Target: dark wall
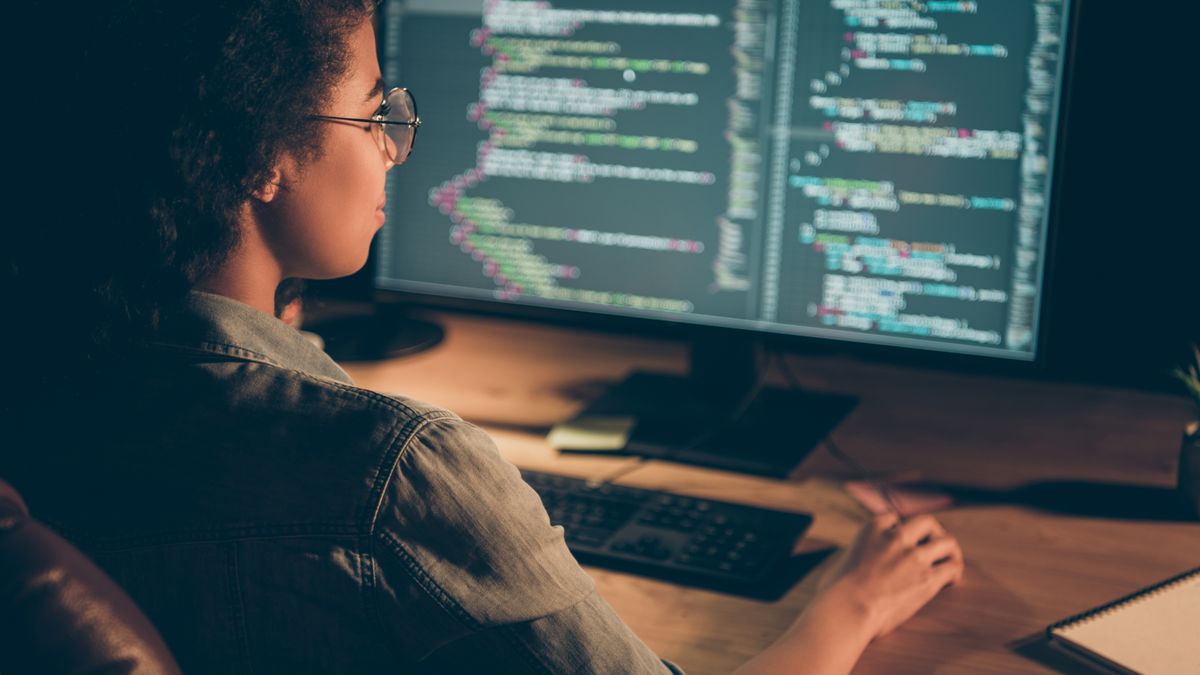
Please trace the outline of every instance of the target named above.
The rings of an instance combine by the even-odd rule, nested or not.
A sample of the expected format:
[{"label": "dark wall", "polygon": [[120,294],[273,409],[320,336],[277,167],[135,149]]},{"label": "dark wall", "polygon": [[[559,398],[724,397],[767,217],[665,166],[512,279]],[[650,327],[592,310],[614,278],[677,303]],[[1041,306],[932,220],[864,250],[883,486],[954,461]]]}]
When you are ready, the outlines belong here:
[{"label": "dark wall", "polygon": [[1159,388],[1173,386],[1166,372],[1189,356],[1189,343],[1200,341],[1200,247],[1197,208],[1200,203],[1200,185],[1196,185],[1197,136],[1197,77],[1191,66],[1196,43],[1183,28],[1194,25],[1195,10],[1166,12],[1129,4],[1092,0],[1081,5],[1066,143],[1054,276],[1050,280],[1054,294],[1049,317],[1049,359],[1054,370],[1074,379]]}]

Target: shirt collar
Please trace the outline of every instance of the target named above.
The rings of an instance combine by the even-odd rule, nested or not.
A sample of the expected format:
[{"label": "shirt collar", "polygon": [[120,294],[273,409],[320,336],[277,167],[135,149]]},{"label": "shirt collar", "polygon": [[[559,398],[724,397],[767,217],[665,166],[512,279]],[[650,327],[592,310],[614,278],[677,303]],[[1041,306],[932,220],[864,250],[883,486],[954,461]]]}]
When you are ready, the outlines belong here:
[{"label": "shirt collar", "polygon": [[274,317],[230,298],[200,291],[190,291],[177,310],[164,313],[151,344],[161,348],[214,354],[229,358],[262,363],[300,371],[352,385],[352,379],[327,355],[296,330]]}]

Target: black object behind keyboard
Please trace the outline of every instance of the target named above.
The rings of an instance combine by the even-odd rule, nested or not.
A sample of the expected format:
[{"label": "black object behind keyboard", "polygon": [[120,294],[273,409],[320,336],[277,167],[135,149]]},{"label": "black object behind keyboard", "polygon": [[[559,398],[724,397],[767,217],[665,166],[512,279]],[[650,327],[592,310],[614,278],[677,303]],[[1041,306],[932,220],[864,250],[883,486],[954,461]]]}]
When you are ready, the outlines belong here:
[{"label": "black object behind keyboard", "polygon": [[523,479],[540,495],[553,525],[563,525],[567,545],[581,563],[629,571],[672,581],[752,594],[787,561],[797,537],[807,530],[813,519],[809,514],[779,511],[603,483],[598,484],[566,476],[522,470]]}]

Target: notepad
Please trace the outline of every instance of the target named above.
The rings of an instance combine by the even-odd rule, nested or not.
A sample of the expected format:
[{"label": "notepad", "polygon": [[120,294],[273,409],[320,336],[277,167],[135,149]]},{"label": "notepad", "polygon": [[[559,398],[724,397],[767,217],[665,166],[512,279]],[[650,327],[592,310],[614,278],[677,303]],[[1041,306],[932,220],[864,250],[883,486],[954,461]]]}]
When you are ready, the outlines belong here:
[{"label": "notepad", "polygon": [[1200,674],[1200,566],[1189,571],[1092,610],[1069,618],[1046,628],[1052,642],[1096,665],[1121,673],[1132,673],[1144,675]]}]

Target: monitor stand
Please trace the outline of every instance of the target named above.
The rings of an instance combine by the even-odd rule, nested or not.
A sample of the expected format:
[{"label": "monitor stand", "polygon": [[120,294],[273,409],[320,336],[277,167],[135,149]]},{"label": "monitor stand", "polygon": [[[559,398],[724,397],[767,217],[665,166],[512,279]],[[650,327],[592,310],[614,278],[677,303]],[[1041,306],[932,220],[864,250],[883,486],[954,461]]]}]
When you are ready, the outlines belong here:
[{"label": "monitor stand", "polygon": [[326,353],[337,362],[375,361],[412,355],[434,347],[444,339],[444,329],[438,324],[411,316],[401,307],[388,304],[376,304],[370,314],[358,314],[320,320],[305,328],[321,336]]},{"label": "monitor stand", "polygon": [[685,376],[636,371],[587,407],[579,416],[629,416],[636,420],[624,452],[649,458],[687,463],[774,477],[784,477],[855,408],[859,400],[852,395],[763,387],[755,391],[766,364],[760,362],[761,346],[744,338],[705,338],[690,345],[690,372]]}]

